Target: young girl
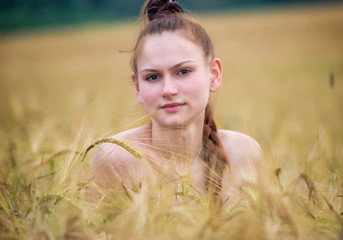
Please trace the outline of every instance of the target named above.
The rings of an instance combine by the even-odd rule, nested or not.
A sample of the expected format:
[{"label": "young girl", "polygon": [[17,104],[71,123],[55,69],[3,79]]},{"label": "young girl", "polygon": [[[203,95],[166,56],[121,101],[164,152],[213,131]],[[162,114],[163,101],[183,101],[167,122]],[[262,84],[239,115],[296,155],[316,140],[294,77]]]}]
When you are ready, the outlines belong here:
[{"label": "young girl", "polygon": [[[180,187],[180,183],[187,179],[189,185],[198,193],[208,192],[211,188],[215,194],[225,196],[229,194],[231,186],[238,186],[243,183],[246,178],[254,177],[254,167],[260,163],[261,151],[256,141],[244,134],[228,130],[217,130],[209,103],[210,92],[216,92],[222,84],[222,62],[214,56],[211,40],[201,25],[184,14],[179,4],[174,1],[160,0],[148,0],[143,8],[142,19],[143,23],[148,19],[138,38],[134,49],[132,61],[132,79],[138,101],[143,105],[151,119],[150,124],[117,134],[112,137],[124,143],[143,155],[143,159],[138,159],[123,147],[110,143],[105,143],[100,146],[91,166],[89,180],[100,189],[108,190],[123,185],[128,188],[136,188],[143,182],[159,179],[162,183],[173,188]],[[100,197],[100,190],[92,193],[93,196]]]}]

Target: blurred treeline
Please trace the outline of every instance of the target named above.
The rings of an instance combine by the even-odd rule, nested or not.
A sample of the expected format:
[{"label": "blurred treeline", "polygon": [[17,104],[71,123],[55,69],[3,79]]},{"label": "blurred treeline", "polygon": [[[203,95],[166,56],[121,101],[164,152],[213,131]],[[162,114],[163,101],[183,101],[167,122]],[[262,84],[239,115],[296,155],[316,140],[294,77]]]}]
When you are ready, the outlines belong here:
[{"label": "blurred treeline", "polygon": [[[116,20],[126,18],[130,18],[138,16],[141,7],[145,0],[63,0],[0,0],[0,32],[7,32],[22,29],[28,29],[44,27],[92,22],[103,22]],[[185,8],[196,12],[223,9],[238,9],[242,8],[286,4],[309,4],[325,2],[338,2],[342,0],[179,0],[180,4]]]}]

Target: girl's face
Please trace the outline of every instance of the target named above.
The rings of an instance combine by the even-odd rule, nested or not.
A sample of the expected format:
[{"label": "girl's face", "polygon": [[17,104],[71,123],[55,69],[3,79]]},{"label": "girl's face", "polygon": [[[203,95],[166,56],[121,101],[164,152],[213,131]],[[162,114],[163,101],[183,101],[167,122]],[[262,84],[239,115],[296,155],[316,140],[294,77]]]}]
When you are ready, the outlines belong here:
[{"label": "girl's face", "polygon": [[182,35],[181,31],[175,32],[164,32],[161,34],[148,35],[142,40],[136,60],[137,66],[137,73],[132,75],[136,91],[136,95],[140,103],[144,104],[146,110],[151,117],[153,124],[157,124],[161,127],[182,127],[190,125],[193,122],[198,120],[202,123],[204,119],[205,108],[209,99],[209,91],[215,92],[219,87],[222,79],[221,64],[219,59],[210,60],[205,59],[202,48]]}]

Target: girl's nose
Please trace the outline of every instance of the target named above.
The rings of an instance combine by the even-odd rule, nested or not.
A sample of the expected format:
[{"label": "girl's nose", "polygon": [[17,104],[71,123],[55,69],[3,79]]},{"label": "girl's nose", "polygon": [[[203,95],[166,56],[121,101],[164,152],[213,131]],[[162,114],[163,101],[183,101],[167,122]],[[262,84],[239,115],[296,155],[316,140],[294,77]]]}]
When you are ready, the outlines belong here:
[{"label": "girl's nose", "polygon": [[170,77],[165,77],[163,83],[162,96],[166,98],[169,98],[175,95],[177,95],[178,91],[178,89],[176,85],[175,80]]}]

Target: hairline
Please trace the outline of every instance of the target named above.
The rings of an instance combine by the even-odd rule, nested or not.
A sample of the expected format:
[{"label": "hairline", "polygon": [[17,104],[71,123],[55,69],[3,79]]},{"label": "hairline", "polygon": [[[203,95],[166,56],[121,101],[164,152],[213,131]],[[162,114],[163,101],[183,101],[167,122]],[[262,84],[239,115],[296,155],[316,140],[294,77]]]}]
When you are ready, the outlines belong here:
[{"label": "hairline", "polygon": [[136,75],[138,72],[137,66],[138,52],[140,52],[142,46],[146,40],[147,37],[154,36],[161,36],[163,33],[168,32],[177,34],[180,33],[184,32],[184,34],[180,34],[180,36],[190,41],[194,44],[200,47],[200,48],[203,53],[203,57],[205,61],[209,64],[214,58],[214,56],[213,52],[208,56],[206,56],[206,54],[202,46],[199,41],[197,41],[195,36],[193,32],[191,31],[187,31],[187,27],[185,25],[184,27],[175,29],[165,29],[161,31],[151,32],[153,33],[147,32],[143,35],[140,35],[137,41],[136,45],[134,49],[134,54],[132,62],[132,69]]}]

